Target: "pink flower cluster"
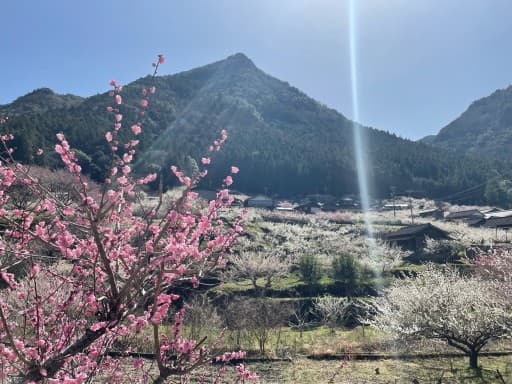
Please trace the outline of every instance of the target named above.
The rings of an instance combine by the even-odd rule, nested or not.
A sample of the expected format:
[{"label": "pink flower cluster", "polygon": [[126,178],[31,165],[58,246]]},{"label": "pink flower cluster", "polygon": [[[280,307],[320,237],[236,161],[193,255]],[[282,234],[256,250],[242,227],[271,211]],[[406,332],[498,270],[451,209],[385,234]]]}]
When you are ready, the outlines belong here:
[{"label": "pink flower cluster", "polygon": [[[69,200],[62,199],[62,191],[52,191],[31,174],[31,170],[12,160],[6,143],[12,135],[1,136],[5,151],[0,154],[0,213],[4,220],[0,251],[13,257],[12,265],[24,264],[28,267],[26,277],[17,277],[7,271],[10,265],[1,265],[0,278],[7,286],[0,296],[0,377],[18,376],[20,382],[34,383],[39,382],[79,384],[91,381],[100,371],[102,380],[116,384],[148,382],[148,374],[139,358],[131,362],[140,370],[130,373],[130,378],[123,377],[120,367],[122,359],[108,356],[107,352],[123,338],[139,333],[153,336],[158,369],[164,382],[172,372],[187,372],[212,361],[215,348],[182,337],[184,310],[176,312],[171,334],[159,334],[160,325],[169,319],[170,308],[179,297],[174,290],[177,281],[187,281],[197,287],[204,272],[226,265],[225,255],[241,230],[240,219],[226,226],[217,213],[233,201],[224,187],[202,212],[191,211],[192,201],[198,196],[192,190],[207,173],[203,169],[198,175],[188,176],[176,168],[171,169],[186,188],[178,202],[163,212],[163,205],[135,214],[134,204],[137,188],[156,179],[156,174],[149,174],[137,179],[132,176],[132,164],[139,141],[119,133],[123,127],[123,87],[111,80],[112,105],[106,108],[112,119],[112,127],[104,136],[111,149],[111,166],[103,186],[94,189],[83,174],[75,154],[63,133],[58,133],[55,148],[67,170],[72,187]],[[11,186],[16,182],[36,197],[25,207],[14,209],[10,203],[12,196]],[[138,107],[144,109],[155,90],[153,86],[142,91],[143,97]],[[251,380],[256,376],[242,366],[238,368],[238,376]],[[220,138],[214,141],[211,150],[218,150],[228,136],[223,130]],[[242,351],[220,356],[221,361],[243,358]],[[134,136],[142,132],[142,121],[135,121],[130,129]],[[238,169],[234,165],[225,180],[226,187],[231,184]],[[159,56],[153,73],[166,59]],[[210,165],[210,157],[203,157],[203,165]],[[150,326],[153,332],[143,332]],[[48,257],[51,262],[40,262]]]},{"label": "pink flower cluster", "polygon": [[244,364],[241,364],[237,366],[237,372],[239,379],[244,380],[254,381],[258,381],[260,377],[256,374],[247,369]]},{"label": "pink flower cluster", "polygon": [[229,362],[233,360],[240,360],[245,358],[247,354],[243,351],[239,351],[237,352],[226,352],[221,355],[216,357],[216,361],[219,362]]}]

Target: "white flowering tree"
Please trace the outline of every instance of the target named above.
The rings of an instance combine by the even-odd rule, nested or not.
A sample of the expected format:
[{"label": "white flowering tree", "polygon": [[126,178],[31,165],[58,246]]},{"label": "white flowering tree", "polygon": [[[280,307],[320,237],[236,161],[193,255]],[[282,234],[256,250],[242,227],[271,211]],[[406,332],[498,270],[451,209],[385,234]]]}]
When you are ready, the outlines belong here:
[{"label": "white flowering tree", "polygon": [[395,280],[378,301],[379,314],[374,323],[379,327],[403,338],[423,338],[444,340],[451,346],[460,350],[469,356],[470,368],[477,368],[479,351],[490,341],[510,334],[512,322],[512,303],[503,301],[499,295],[500,286],[497,282],[474,276],[466,276],[453,269],[440,269],[430,265],[414,278]]}]

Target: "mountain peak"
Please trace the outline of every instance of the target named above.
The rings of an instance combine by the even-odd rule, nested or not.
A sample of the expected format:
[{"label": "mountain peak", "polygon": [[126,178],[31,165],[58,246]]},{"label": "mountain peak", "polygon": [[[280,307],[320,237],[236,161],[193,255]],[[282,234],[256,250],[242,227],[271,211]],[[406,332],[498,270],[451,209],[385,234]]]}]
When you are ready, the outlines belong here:
[{"label": "mountain peak", "polygon": [[28,95],[34,95],[38,94],[43,95],[54,95],[55,93],[53,90],[47,87],[41,87],[43,88],[38,88],[29,93]]},{"label": "mountain peak", "polygon": [[255,64],[244,54],[239,52],[226,58],[225,61],[228,65],[235,66],[239,68],[256,68]]},{"label": "mountain peak", "polygon": [[78,104],[85,100],[81,97],[69,94],[63,95],[57,93],[47,87],[43,87],[34,90],[24,95],[19,97],[10,104],[2,106],[2,113],[7,113],[11,115],[34,113],[41,113],[52,109],[67,108],[78,105]]}]

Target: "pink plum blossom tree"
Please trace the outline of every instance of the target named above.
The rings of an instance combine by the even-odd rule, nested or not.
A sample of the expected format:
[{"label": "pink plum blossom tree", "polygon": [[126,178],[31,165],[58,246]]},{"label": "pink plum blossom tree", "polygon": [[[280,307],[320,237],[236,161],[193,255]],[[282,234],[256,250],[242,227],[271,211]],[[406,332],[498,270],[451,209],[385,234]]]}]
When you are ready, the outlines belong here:
[{"label": "pink plum blossom tree", "polygon": [[[111,383],[182,382],[194,377],[201,383],[211,374],[214,382],[220,382],[226,370],[222,364],[215,370],[201,369],[216,360],[221,363],[244,357],[242,351],[215,356],[218,341],[194,340],[186,338],[182,331],[184,308],[169,316],[170,310],[179,297],[175,289],[178,284],[188,284],[197,287],[199,281],[208,271],[225,265],[226,255],[242,228],[238,221],[229,227],[219,219],[219,211],[225,209],[231,202],[227,187],[233,180],[231,174],[226,177],[223,188],[205,210],[192,212],[189,208],[196,195],[192,190],[207,172],[205,160],[201,172],[192,179],[175,167],[171,170],[184,186],[182,196],[162,214],[162,203],[136,216],[132,210],[132,197],[138,187],[155,180],[155,173],[139,178],[132,175],[132,163],[143,121],[134,122],[130,130],[133,135],[127,142],[121,142],[119,134],[123,128],[121,85],[111,80],[112,105],[107,108],[112,117],[112,128],[104,135],[111,149],[111,165],[108,175],[99,189],[91,184],[83,174],[74,152],[63,134],[59,132],[55,149],[60,156],[77,197],[63,200],[57,192],[48,187],[32,174],[29,168],[15,161],[9,146],[10,135],[1,136],[2,146],[0,172],[0,278],[2,285],[0,300],[0,382],[82,384],[95,378]],[[141,360],[135,347],[126,347],[115,356],[109,352],[124,337],[139,333],[149,337],[154,350],[154,363]],[[12,185],[22,185],[32,196],[31,203],[21,208],[11,204],[14,198],[10,193]],[[143,90],[139,106],[141,120],[155,90],[154,86]],[[240,364],[236,369],[239,382],[258,378]],[[228,136],[223,130],[220,137],[211,145],[211,152],[217,151]],[[161,54],[154,64],[154,76],[165,59]],[[14,271],[21,266],[24,272],[14,275]]]}]

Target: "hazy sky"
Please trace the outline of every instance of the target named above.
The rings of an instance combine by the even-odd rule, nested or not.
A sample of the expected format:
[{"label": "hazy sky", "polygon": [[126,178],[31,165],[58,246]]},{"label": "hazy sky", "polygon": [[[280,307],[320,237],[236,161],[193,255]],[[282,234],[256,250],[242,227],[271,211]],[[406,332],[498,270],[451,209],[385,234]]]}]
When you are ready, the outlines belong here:
[{"label": "hazy sky", "polygon": [[[266,72],[290,83],[314,98],[351,118],[352,112],[350,77],[348,0],[41,0],[0,0],[0,104],[4,104],[36,88],[46,86],[60,92],[87,96],[106,90],[110,79],[129,82],[149,73],[151,60],[159,52],[169,59],[162,68],[162,74],[174,73],[222,59],[235,52],[243,52]],[[410,138],[418,138],[435,132],[462,113],[472,101],[510,84],[512,80],[512,0],[356,0],[356,44],[360,122]]]}]

